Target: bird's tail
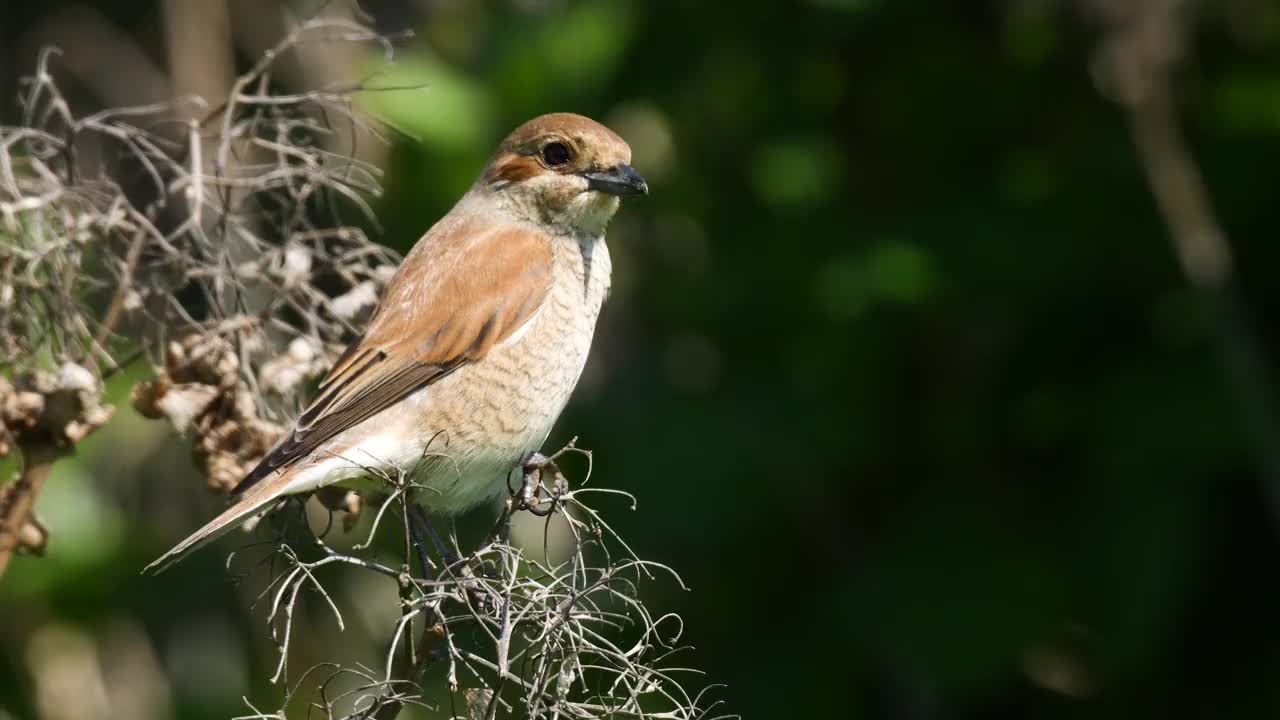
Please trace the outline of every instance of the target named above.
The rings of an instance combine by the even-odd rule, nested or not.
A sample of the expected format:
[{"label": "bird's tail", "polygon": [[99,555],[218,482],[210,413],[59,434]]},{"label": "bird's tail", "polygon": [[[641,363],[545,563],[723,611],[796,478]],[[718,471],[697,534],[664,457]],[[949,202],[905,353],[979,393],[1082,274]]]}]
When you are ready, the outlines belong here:
[{"label": "bird's tail", "polygon": [[233,505],[146,567],[143,572],[149,574],[158,574],[185,558],[189,554],[227,533],[280,498],[280,493],[271,485],[255,488],[258,492],[250,491],[239,497]]}]

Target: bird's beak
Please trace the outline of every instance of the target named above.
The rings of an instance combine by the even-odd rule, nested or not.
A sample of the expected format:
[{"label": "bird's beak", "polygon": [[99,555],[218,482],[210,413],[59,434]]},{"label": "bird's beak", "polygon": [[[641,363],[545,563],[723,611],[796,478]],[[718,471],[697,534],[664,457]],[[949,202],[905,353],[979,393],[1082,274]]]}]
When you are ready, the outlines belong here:
[{"label": "bird's beak", "polygon": [[611,168],[600,171],[590,171],[582,174],[587,179],[589,189],[620,196],[633,195],[642,195],[648,193],[648,186],[643,177],[629,164],[621,164]]}]

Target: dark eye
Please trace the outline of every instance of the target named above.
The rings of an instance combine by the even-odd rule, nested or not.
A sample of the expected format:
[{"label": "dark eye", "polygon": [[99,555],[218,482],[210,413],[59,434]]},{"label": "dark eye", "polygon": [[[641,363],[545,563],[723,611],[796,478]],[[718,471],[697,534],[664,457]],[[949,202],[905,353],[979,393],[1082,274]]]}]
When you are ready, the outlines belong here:
[{"label": "dark eye", "polygon": [[553,142],[547,144],[542,151],[542,156],[547,165],[554,167],[563,165],[569,162],[571,155],[569,148],[563,143],[559,142]]}]

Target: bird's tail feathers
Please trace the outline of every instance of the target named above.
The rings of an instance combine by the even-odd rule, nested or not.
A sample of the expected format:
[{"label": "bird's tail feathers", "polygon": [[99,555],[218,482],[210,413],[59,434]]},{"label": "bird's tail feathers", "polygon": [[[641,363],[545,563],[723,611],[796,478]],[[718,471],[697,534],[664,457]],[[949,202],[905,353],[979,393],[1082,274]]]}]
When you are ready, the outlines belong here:
[{"label": "bird's tail feathers", "polygon": [[189,554],[213,541],[239,526],[245,521],[279,499],[279,492],[255,492],[251,491],[239,497],[233,505],[150,564],[143,570],[143,574],[158,574],[185,558]]}]

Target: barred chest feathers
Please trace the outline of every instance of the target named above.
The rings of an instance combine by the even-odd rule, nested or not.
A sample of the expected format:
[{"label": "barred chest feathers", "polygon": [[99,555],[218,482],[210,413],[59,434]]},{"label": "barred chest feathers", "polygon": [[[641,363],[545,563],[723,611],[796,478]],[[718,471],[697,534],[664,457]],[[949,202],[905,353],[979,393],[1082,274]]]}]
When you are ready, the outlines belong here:
[{"label": "barred chest feathers", "polygon": [[[432,490],[422,501],[439,512],[459,512],[504,493],[518,463],[529,451],[541,448],[577,383],[587,360],[597,319],[611,283],[611,259],[602,234],[592,237],[552,237],[554,259],[551,284],[545,304],[528,323],[490,353],[488,362],[465,367],[413,399],[422,407],[417,436],[433,446],[424,450],[442,452],[441,461],[425,463],[420,478]],[[446,385],[458,383],[456,390]]]}]

